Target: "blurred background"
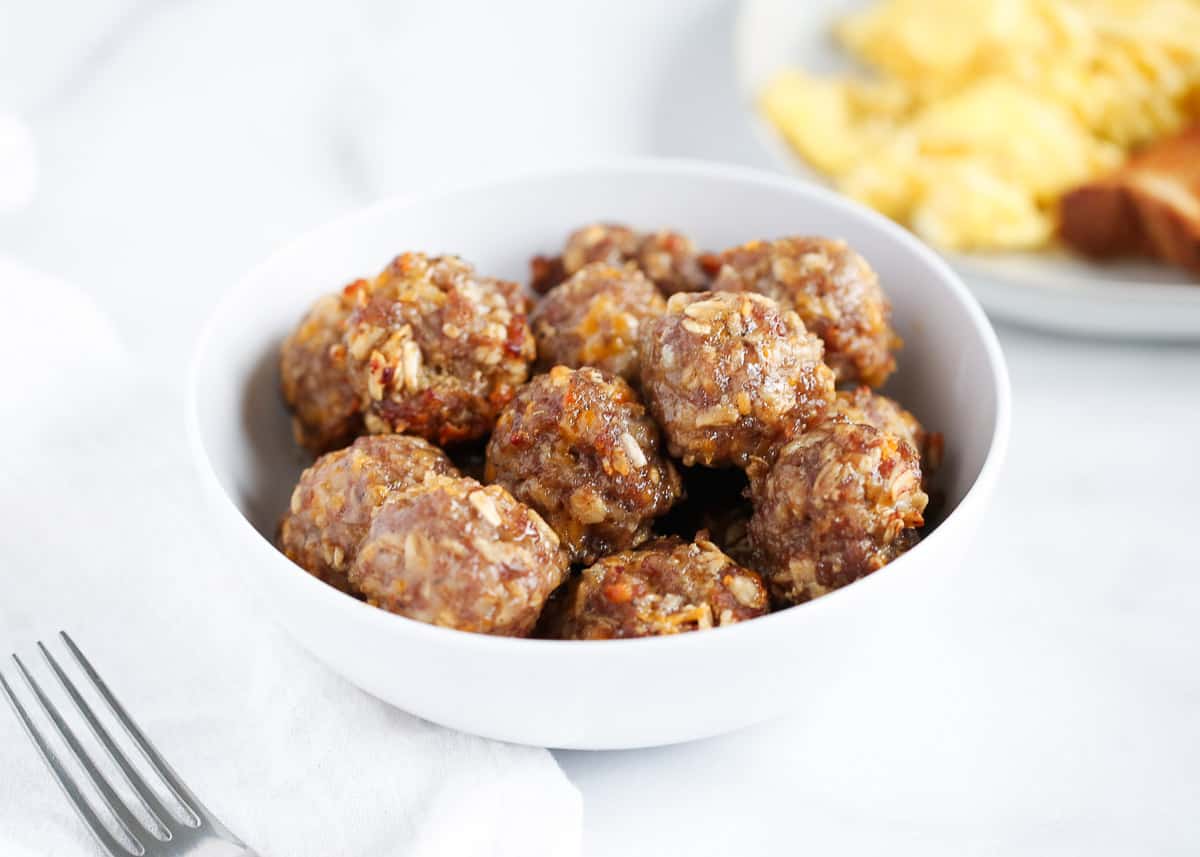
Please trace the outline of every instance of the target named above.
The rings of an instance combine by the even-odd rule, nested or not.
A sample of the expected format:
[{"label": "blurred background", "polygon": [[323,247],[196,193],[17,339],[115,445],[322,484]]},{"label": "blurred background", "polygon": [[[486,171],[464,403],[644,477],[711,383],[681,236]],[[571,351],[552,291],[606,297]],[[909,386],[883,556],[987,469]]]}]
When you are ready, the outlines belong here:
[{"label": "blurred background", "polygon": [[93,3],[4,3],[0,11],[0,105],[24,117],[36,138],[40,180],[31,206],[0,221],[0,249],[94,291],[133,344],[184,351],[204,309],[244,269],[301,231],[372,200],[544,165],[635,154],[657,154],[765,163],[739,110],[731,67],[733,6],[728,3],[408,3],[368,2],[339,4],[99,2]]},{"label": "blurred background", "polygon": [[[1200,457],[1200,350],[1193,343],[1098,340],[998,325],[1014,386],[1014,431],[1008,464],[991,517],[942,619],[924,630],[923,669],[899,682],[884,661],[808,713],[804,730],[786,721],[696,745],[633,753],[555,754],[584,794],[587,853],[778,853],[798,836],[817,853],[1028,854],[1195,854],[1200,847],[1200,744],[1194,737],[1200,718],[1200,569],[1194,549]],[[734,66],[735,3],[730,0],[470,3],[348,2],[333,4],[93,0],[87,3],[0,1],[0,112],[17,116],[30,130],[37,178],[33,187],[25,136],[8,131],[11,199],[0,219],[0,255],[61,277],[92,295],[131,352],[159,373],[181,372],[195,332],[220,293],[251,265],[304,230],[374,200],[530,168],[635,154],[702,158],[779,169],[747,118]]]}]

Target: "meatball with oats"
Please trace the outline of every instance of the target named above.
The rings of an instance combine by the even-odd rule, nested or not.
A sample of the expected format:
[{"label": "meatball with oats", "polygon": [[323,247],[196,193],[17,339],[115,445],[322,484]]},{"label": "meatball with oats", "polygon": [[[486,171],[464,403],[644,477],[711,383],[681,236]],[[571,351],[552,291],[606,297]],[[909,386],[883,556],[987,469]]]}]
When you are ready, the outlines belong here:
[{"label": "meatball with oats", "polygon": [[725,251],[720,257],[721,266],[712,288],[719,290],[758,292],[797,312],[807,328],[825,343],[825,358],[840,384],[859,381],[879,388],[896,367],[892,352],[902,344],[891,326],[891,306],[871,266],[843,241],[811,237],[793,237],[770,241],[753,241]]},{"label": "meatball with oats", "polygon": [[637,266],[668,295],[683,292],[701,291],[709,288],[710,280],[700,261],[700,254],[691,238],[669,230],[659,230],[651,233],[643,233],[636,259]]},{"label": "meatball with oats", "polygon": [[444,453],[421,438],[398,435],[362,436],[348,447],[324,455],[303,472],[291,498],[290,508],[280,525],[279,546],[287,556],[311,574],[343,591],[349,591],[346,574],[375,513],[391,493],[421,482],[427,474],[456,475],[456,470]]},{"label": "meatball with oats", "polygon": [[589,563],[603,555],[638,545],[649,537],[653,520],[667,512],[681,495],[680,476],[660,452],[659,432],[631,387],[623,380],[590,367],[573,370],[561,365],[525,385],[501,414],[487,448],[486,481],[501,484],[543,516],[560,537],[573,562]]},{"label": "meatball with oats", "polygon": [[422,483],[395,494],[379,509],[350,569],[349,581],[371,604],[412,619],[459,630],[507,636],[526,636],[532,631],[550,594],[564,580],[568,564],[557,536],[538,515],[498,485],[484,486],[470,478],[429,475]]},{"label": "meatball with oats", "polygon": [[361,403],[347,373],[343,338],[350,315],[368,284],[360,279],[334,294],[326,295],[317,300],[296,328],[283,342],[280,354],[280,372],[283,397],[292,413],[293,436],[297,443],[316,455],[347,444],[362,428]]},{"label": "meatball with oats", "polygon": [[700,262],[700,254],[690,238],[670,230],[640,232],[622,224],[596,223],[578,229],[569,236],[560,257],[535,257],[531,263],[532,272],[531,285],[535,291],[545,292],[591,263],[602,262],[615,267],[636,266],[666,294],[707,289],[710,279]]},{"label": "meatball with oats", "polygon": [[926,431],[916,417],[891,398],[875,392],[864,385],[852,390],[838,392],[836,400],[829,413],[830,419],[868,425],[880,431],[891,433],[905,440],[918,453],[923,475],[927,478],[940,466],[944,437],[939,433]]},{"label": "meatball with oats", "polygon": [[478,275],[470,264],[456,257],[408,253],[398,257],[371,283],[366,300],[350,315],[345,339],[350,380],[364,405],[366,429],[373,433],[411,433],[444,445],[480,438],[492,429],[496,416],[528,376],[536,348],[527,321],[527,303],[518,284]]},{"label": "meatball with oats", "polygon": [[828,421],[796,438],[780,449],[772,466],[761,460],[752,463],[749,473],[754,512],[749,524],[750,539],[762,573],[777,605],[803,603],[872,573],[914,545],[928,499],[921,487],[921,469],[914,449],[900,438],[865,425]]},{"label": "meatball with oats", "polygon": [[664,635],[728,625],[765,615],[769,608],[768,595],[759,574],[736,564],[701,532],[693,543],[674,537],[658,539],[638,549],[610,555],[585,570],[568,584],[566,591],[546,616],[539,633],[557,639],[608,639]]},{"label": "meatball with oats", "polygon": [[807,331],[795,312],[781,308],[774,300],[752,293],[717,292],[673,295],[665,314],[644,324],[640,342],[642,385],[649,407],[668,440],[670,453],[689,465],[696,463],[711,466],[742,465],[820,418],[834,398],[834,375],[822,361],[822,342]]},{"label": "meatball with oats", "polygon": [[665,312],[666,302],[655,285],[636,269],[617,267],[604,263],[593,263],[584,267],[565,281],[547,292],[531,313],[530,322],[537,344],[539,365],[545,369],[559,364],[573,368],[592,366],[636,384],[639,372],[637,343],[640,326],[644,321]]}]

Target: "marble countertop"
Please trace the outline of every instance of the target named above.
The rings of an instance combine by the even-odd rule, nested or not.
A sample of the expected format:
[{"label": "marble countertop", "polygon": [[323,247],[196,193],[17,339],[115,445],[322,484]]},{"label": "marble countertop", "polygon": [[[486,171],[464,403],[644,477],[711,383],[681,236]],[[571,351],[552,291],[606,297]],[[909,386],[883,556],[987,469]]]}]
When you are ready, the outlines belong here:
[{"label": "marble countertop", "polygon": [[[1200,564],[1193,544],[1200,511],[1200,348],[1060,338],[999,326],[1014,388],[1014,431],[1007,469],[983,533],[934,622],[914,630],[900,663],[892,652],[795,716],[723,738],[649,752],[556,754],[585,799],[587,854],[775,854],[786,848],[838,855],[1196,854],[1200,849]],[[528,167],[625,153],[685,156],[767,165],[738,113],[728,52],[734,7],[728,2],[393,4],[363,0],[322,8],[284,2],[179,4],[156,0],[100,0],[92,4],[10,4],[0,9],[0,107],[22,114],[34,130],[40,161],[39,193],[26,211],[0,216],[0,252],[88,287],[137,353],[170,369],[181,366],[199,321],[233,277],[297,232],[376,198]]]}]

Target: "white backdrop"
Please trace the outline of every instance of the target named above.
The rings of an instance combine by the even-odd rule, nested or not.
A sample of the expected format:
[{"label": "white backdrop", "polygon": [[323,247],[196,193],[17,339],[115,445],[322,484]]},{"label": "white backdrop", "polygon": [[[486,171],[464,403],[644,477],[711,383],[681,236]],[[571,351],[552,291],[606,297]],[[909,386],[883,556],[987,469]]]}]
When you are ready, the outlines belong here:
[{"label": "white backdrop", "polygon": [[[1009,465],[989,524],[938,620],[916,641],[921,663],[894,664],[883,651],[876,666],[789,720],[713,741],[653,751],[557,755],[584,795],[589,855],[814,853],[828,855],[1196,854],[1200,847],[1200,740],[1200,561],[1196,557],[1200,349],[1098,344],[1000,329],[1013,374],[1016,418]],[[205,311],[237,273],[300,230],[379,197],[526,167],[631,153],[697,156],[764,165],[736,105],[729,48],[734,7],[728,2],[478,3],[181,3],[159,0],[0,3],[0,110],[14,109],[31,123],[41,160],[38,196],[25,212],[0,216],[0,251],[89,289],[138,357],[167,374],[177,371]]]}]

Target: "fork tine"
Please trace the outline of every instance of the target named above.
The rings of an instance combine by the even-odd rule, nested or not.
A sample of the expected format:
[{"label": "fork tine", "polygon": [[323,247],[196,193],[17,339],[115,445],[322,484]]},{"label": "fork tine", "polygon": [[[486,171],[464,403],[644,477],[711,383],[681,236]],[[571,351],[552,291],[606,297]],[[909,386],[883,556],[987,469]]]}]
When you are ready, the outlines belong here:
[{"label": "fork tine", "polygon": [[43,643],[39,641],[37,645],[43,657],[51,668],[59,682],[85,721],[95,737],[103,746],[145,808],[156,821],[162,830],[171,836],[171,823],[175,819],[154,793],[145,780],[130,763],[126,755],[116,744],[103,724],[96,716],[89,703],[80,694],[75,685]]},{"label": "fork tine", "polygon": [[[142,840],[148,833],[116,793],[81,745],[69,726],[65,722],[53,702],[47,698],[41,688],[17,655],[13,653],[12,658],[30,690],[51,722],[99,793],[101,798],[127,835],[144,851],[146,844]],[[142,831],[142,838],[136,834],[135,830]]]},{"label": "fork tine", "polygon": [[57,757],[45,741],[5,678],[0,673],[0,687],[21,724],[59,785],[87,828],[106,852],[114,857],[128,857],[132,853],[109,832],[63,767]]},{"label": "fork tine", "polygon": [[164,758],[159,754],[67,633],[61,630],[59,634],[77,662],[127,733],[151,765],[180,802],[202,825],[206,823],[217,832],[236,843],[241,844],[240,840],[222,824],[181,780]]}]

